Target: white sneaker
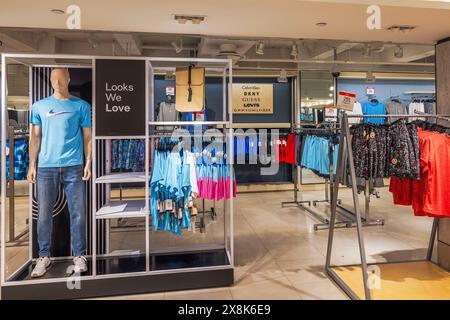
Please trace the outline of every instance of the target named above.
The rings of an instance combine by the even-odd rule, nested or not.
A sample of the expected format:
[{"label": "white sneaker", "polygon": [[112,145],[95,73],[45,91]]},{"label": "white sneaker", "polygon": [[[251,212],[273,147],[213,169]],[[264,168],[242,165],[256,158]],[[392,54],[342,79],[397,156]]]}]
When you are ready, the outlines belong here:
[{"label": "white sneaker", "polygon": [[74,272],[78,273],[82,273],[87,271],[88,270],[87,263],[87,259],[83,256],[78,256],[73,259],[75,269]]},{"label": "white sneaker", "polygon": [[38,278],[44,276],[49,268],[51,267],[51,261],[49,257],[40,257],[37,261],[36,265],[33,270],[31,274],[31,277],[34,278]]}]

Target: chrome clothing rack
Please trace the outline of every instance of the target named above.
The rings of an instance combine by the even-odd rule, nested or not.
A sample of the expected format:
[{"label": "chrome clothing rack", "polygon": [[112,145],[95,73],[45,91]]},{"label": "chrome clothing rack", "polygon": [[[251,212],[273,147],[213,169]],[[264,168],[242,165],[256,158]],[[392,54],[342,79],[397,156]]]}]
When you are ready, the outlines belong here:
[{"label": "chrome clothing rack", "polygon": [[[310,200],[298,201],[298,197],[299,189],[298,184],[295,184],[294,191],[294,201],[284,202],[280,203],[282,208],[296,206],[310,213],[319,223],[313,225],[315,231],[319,230],[328,229],[330,225],[330,221],[329,217],[326,217],[315,210],[311,209],[311,203],[315,208],[318,203],[325,203],[331,206],[331,199],[333,196],[334,170],[333,166],[334,150],[334,145],[330,144],[330,149],[329,153],[330,159],[330,177],[325,179],[325,194],[324,199],[316,200]],[[342,200],[338,198],[338,205],[340,218],[335,223],[336,228],[351,228],[356,227],[356,216],[354,212],[342,206]],[[365,215],[363,219],[363,226],[377,226],[384,225],[384,219],[370,219],[369,209],[370,195],[368,189],[369,185],[367,180],[366,182],[365,198],[366,206]],[[294,131],[301,133],[309,132],[313,133],[316,132],[331,131],[340,132],[341,126],[336,123],[329,123],[333,125],[328,128],[316,128],[300,126],[297,126]],[[298,176],[299,167],[296,163],[294,167],[295,172],[294,178]]]}]

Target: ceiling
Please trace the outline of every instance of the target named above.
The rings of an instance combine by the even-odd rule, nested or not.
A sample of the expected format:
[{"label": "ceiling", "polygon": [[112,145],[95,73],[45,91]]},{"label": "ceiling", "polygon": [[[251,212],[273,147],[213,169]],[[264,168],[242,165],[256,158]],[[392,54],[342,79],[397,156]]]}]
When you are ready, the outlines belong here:
[{"label": "ceiling", "polygon": [[[91,0],[77,0],[77,4],[81,9],[81,28],[84,30],[165,33],[241,37],[259,37],[323,39],[337,39],[351,41],[386,41],[416,43],[434,43],[440,39],[450,36],[448,25],[450,18],[450,3],[445,1],[415,0],[375,0],[371,1],[341,0],[311,0],[307,1],[293,0],[230,0],[222,1],[200,0],[182,0],[160,1],[136,0],[123,1]],[[0,26],[58,29],[65,29],[67,16],[54,14],[49,11],[55,8],[65,10],[74,0],[43,0],[39,1],[17,0],[2,0],[0,14]],[[381,4],[382,24],[383,30],[369,31],[366,26],[368,4]],[[198,15],[206,15],[206,21],[198,25],[189,23],[180,24],[173,20],[173,14]],[[397,24],[417,26],[416,30],[408,34],[391,32],[384,29]],[[315,26],[319,22],[328,22],[326,27]]]},{"label": "ceiling", "polygon": [[[236,69],[272,73],[284,69],[293,72],[298,70],[359,71],[434,73],[434,42],[449,35],[450,2],[429,0],[415,1],[399,0],[395,1],[315,0],[304,1],[296,0],[240,0],[212,1],[200,0],[155,2],[146,0],[130,0],[125,2],[98,0],[94,1],[78,0],[77,4],[81,7],[81,30],[69,30],[65,28],[67,15],[50,13],[53,8],[65,9],[73,0],[44,1],[2,0],[0,15],[0,52],[20,52],[68,54],[185,57],[215,57],[234,58]],[[366,26],[367,6],[374,3],[381,4],[382,30],[369,31]],[[172,18],[174,14],[206,16],[206,21],[198,25],[190,23],[180,24]],[[391,25],[411,25],[417,29],[406,33],[384,30]],[[261,42],[264,46],[263,54],[257,54],[256,47]],[[322,27],[315,26],[319,22],[326,22],[328,26]],[[299,55],[291,55],[293,45],[297,50]],[[402,55],[395,55],[401,49]]]}]

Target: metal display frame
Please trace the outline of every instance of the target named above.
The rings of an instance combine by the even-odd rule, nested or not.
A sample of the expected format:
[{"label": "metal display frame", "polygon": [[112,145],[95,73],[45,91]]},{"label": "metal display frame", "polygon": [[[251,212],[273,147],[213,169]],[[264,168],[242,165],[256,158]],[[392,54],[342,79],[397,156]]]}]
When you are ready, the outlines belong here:
[{"label": "metal display frame", "polygon": [[367,258],[363,232],[364,220],[361,214],[356,182],[356,174],[352,149],[351,144],[351,137],[348,118],[409,118],[429,118],[440,119],[450,121],[449,116],[423,114],[419,116],[411,115],[348,115],[344,112],[340,110],[340,117],[341,131],[339,141],[340,146],[346,145],[345,146],[352,184],[352,193],[354,210],[356,215],[356,223],[359,252],[361,261],[361,265],[332,265],[331,260],[333,245],[336,218],[337,214],[337,207],[339,188],[344,167],[344,147],[339,148],[337,164],[337,175],[334,181],[333,193],[331,205],[331,209],[330,224],[327,247],[325,270],[326,274],[352,299],[356,300],[360,299],[356,293],[333,269],[340,267],[361,267],[364,290],[364,295],[366,300],[371,300],[372,298],[369,286],[368,277],[368,266],[375,265],[411,262],[419,262],[426,261],[435,263],[431,260],[438,230],[439,218],[434,218],[428,246],[426,258],[422,259],[402,261],[375,263],[367,263]]},{"label": "metal display frame", "polygon": [[[330,218],[319,212],[311,208],[311,205],[316,208],[318,203],[324,203],[330,207],[331,207],[331,199],[333,196],[333,189],[335,174],[334,175],[333,161],[334,147],[331,142],[329,145],[330,171],[329,178],[324,178],[324,190],[325,194],[324,199],[318,200],[298,200],[298,195],[301,191],[298,184],[294,183],[295,186],[293,191],[294,195],[294,201],[287,201],[281,202],[281,208],[297,207],[309,213],[312,217],[320,222],[313,225],[315,231],[328,229],[330,225]],[[337,213],[342,217],[335,224],[335,228],[352,228],[356,227],[356,213],[342,206],[342,200],[337,198],[337,208],[341,210]],[[365,213],[363,218],[363,226],[384,226],[384,219],[379,218],[373,219],[370,218],[370,194],[368,190],[369,185],[366,179],[366,187],[364,192],[365,196]],[[322,129],[321,128],[315,129],[308,127],[304,127],[300,125],[293,125],[294,129],[290,132],[300,134],[306,130],[314,132],[315,131],[319,132],[325,130],[339,132],[342,128]],[[298,164],[293,164],[294,178],[300,176],[302,167]],[[302,151],[304,146],[302,144]]]},{"label": "metal display frame", "polygon": [[[146,158],[145,163],[145,182],[150,180],[149,160],[150,146],[149,127],[156,124],[149,120],[154,119],[154,80],[152,63],[166,63],[175,65],[208,63],[221,66],[223,81],[223,121],[195,122],[195,125],[206,125],[222,127],[227,136],[228,155],[230,168],[230,176],[233,176],[233,131],[232,98],[232,61],[228,59],[144,57],[76,55],[58,54],[25,54],[3,53],[1,57],[1,69],[3,76],[1,80],[1,110],[4,123],[7,110],[7,66],[8,60],[14,63],[22,63],[30,67],[46,65],[45,61],[52,60],[51,66],[68,67],[72,64],[55,63],[58,59],[83,61],[92,66],[92,129],[92,212],[91,230],[86,231],[92,234],[91,255],[86,256],[91,263],[92,274],[80,277],[82,285],[82,290],[67,290],[68,277],[63,277],[16,280],[20,274],[27,273],[34,261],[30,252],[26,262],[8,277],[6,275],[6,182],[6,151],[7,128],[2,122],[1,129],[1,174],[0,267],[0,299],[49,299],[80,298],[100,296],[157,292],[173,290],[194,289],[232,285],[234,281],[234,246],[233,215],[234,210],[233,183],[230,183],[230,199],[224,201],[224,242],[222,247],[215,246],[209,250],[223,250],[225,263],[216,265],[174,268],[152,270],[150,266],[151,255],[150,244],[150,216],[149,203],[150,195],[149,182],[145,188],[145,210],[146,234],[145,271],[98,274],[97,265],[98,259],[117,259],[123,256],[109,256],[109,245],[107,245],[107,254],[97,254],[97,179],[96,164],[99,159],[107,159],[104,154],[98,159],[96,144],[99,140],[114,139],[140,138],[145,139]],[[96,108],[95,95],[95,61],[100,59],[123,60],[145,60],[146,76],[146,124],[145,136],[133,137],[107,137],[95,136],[95,112]],[[170,249],[160,250],[158,254],[167,254],[172,255],[199,252],[206,249],[195,245],[190,248],[183,248],[184,252]],[[178,122],[174,125],[193,125],[193,122]],[[71,257],[62,257],[53,259],[57,261],[71,259]],[[172,122],[158,122],[157,125],[170,125]],[[131,253],[124,258],[136,256]],[[39,59],[42,63],[32,63]],[[32,210],[29,211],[31,221]]]}]

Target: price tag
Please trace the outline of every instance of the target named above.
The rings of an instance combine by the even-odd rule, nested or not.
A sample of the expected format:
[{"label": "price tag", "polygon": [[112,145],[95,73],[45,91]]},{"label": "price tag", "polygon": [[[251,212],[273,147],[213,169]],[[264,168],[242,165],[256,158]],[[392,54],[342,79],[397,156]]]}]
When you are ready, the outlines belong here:
[{"label": "price tag", "polygon": [[374,95],[375,93],[375,87],[366,87],[366,94],[369,95]]},{"label": "price tag", "polygon": [[337,108],[340,109],[351,111],[353,111],[356,95],[352,93],[344,92],[339,92],[337,103]]},{"label": "price tag", "polygon": [[193,115],[194,121],[205,121],[205,114],[202,110],[202,112],[193,112]]},{"label": "price tag", "polygon": [[166,86],[165,91],[166,89],[166,96],[174,96],[175,94],[175,87],[173,86]]},{"label": "price tag", "polygon": [[172,201],[171,199],[166,199],[164,202],[165,211],[171,211],[173,210],[173,206]]}]

